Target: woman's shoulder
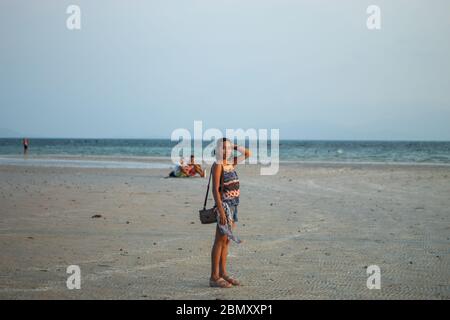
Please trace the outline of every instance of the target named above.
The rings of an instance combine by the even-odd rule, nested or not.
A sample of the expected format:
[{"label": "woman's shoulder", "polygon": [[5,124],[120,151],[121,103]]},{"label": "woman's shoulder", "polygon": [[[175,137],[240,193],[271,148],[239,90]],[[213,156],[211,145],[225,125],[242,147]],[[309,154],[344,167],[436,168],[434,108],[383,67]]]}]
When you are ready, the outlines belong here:
[{"label": "woman's shoulder", "polygon": [[214,173],[218,171],[220,171],[224,170],[223,168],[223,164],[215,162],[214,162],[211,167],[211,171]]}]

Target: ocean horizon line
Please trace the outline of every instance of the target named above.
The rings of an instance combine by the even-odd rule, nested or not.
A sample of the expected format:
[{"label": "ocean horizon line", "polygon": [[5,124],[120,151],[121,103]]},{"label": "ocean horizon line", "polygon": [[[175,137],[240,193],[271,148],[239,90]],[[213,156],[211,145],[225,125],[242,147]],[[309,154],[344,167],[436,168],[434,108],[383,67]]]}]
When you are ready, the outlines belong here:
[{"label": "ocean horizon line", "polygon": [[[336,139],[302,138],[283,138],[278,141],[285,141],[326,142],[450,142],[450,139],[446,140],[416,139]],[[144,140],[162,140],[175,142],[181,140],[172,140],[169,138],[158,138],[152,137],[148,138],[144,138],[108,137],[103,138],[89,137],[38,137],[28,136],[24,136],[16,137],[0,137],[0,140],[14,140],[28,138],[26,139],[47,140],[137,140],[135,141]],[[192,141],[211,141],[213,140],[197,139],[189,139]],[[258,139],[251,139],[246,139],[246,141],[258,141]]]},{"label": "ocean horizon line", "polygon": [[[391,141],[375,140],[369,141],[347,140],[293,140],[285,139],[274,142],[266,141],[247,140],[240,142],[253,149],[253,155],[260,157],[273,157],[277,160],[359,162],[383,162],[450,163],[450,142],[444,141]],[[184,156],[193,154],[198,158],[214,144],[212,140],[186,140],[154,139],[71,139],[63,138],[29,139],[28,149],[23,148],[21,139],[0,139],[0,155],[20,155],[24,153],[34,156],[49,156],[53,155],[82,157],[89,156],[131,157],[142,156],[170,157],[175,154]],[[197,141],[199,148],[195,148]]]}]

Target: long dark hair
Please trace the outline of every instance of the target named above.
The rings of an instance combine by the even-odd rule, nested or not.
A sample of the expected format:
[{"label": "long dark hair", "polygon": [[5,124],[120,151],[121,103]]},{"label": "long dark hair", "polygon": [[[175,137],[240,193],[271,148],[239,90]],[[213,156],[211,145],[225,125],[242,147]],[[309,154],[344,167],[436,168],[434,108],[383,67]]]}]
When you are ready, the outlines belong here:
[{"label": "long dark hair", "polygon": [[[216,147],[217,148],[217,145],[220,141],[222,144],[222,149],[223,151],[223,147],[225,142],[230,142],[231,144],[231,140],[225,137],[218,139],[216,143]],[[216,155],[216,148],[215,150],[213,150],[213,155]]]}]

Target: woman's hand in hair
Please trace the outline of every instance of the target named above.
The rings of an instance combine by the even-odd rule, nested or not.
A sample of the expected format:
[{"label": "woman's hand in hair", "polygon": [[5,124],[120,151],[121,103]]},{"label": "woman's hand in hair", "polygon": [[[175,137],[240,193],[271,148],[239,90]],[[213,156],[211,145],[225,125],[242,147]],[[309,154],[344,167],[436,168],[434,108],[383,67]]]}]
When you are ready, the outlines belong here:
[{"label": "woman's hand in hair", "polygon": [[232,144],[232,148],[240,153],[242,155],[238,155],[240,156],[234,158],[234,165],[235,165],[246,160],[247,158],[251,157],[251,151],[248,149],[242,146]]}]

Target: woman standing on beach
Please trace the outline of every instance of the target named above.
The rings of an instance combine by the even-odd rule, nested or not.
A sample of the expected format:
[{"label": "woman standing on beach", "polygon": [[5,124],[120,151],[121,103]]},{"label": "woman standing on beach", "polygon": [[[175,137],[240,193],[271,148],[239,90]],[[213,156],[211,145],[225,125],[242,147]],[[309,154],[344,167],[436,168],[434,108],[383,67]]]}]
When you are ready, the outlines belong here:
[{"label": "woman standing on beach", "polygon": [[[237,222],[237,209],[239,202],[239,179],[235,169],[238,163],[242,162],[251,155],[249,150],[241,146],[233,145],[230,140],[226,138],[222,138],[217,142],[215,154],[216,160],[211,169],[212,171],[213,187],[212,191],[218,212],[218,223],[216,229],[214,244],[212,248],[211,259],[212,264],[211,268],[210,287],[228,288],[234,285],[240,285],[239,281],[229,276],[226,271],[226,263],[229,243],[231,239],[239,243],[241,241],[233,236],[231,229],[234,228],[234,223]],[[240,157],[234,157],[233,149],[241,153]]]}]

